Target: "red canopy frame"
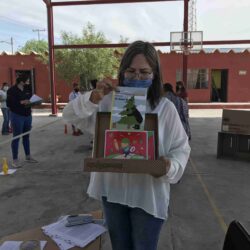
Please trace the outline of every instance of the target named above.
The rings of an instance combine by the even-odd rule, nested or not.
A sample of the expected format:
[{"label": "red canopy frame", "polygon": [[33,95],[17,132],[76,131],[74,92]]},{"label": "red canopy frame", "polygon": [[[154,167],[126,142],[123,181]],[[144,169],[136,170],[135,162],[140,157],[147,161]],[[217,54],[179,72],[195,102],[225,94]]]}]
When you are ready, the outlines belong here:
[{"label": "red canopy frame", "polygon": [[[188,4],[189,0],[89,0],[67,1],[53,2],[50,0],[43,0],[47,7],[47,13],[48,35],[49,57],[49,70],[50,76],[51,96],[52,116],[57,116],[56,97],[55,74],[54,49],[62,49],[69,48],[73,49],[86,48],[111,48],[126,47],[130,44],[126,43],[100,44],[64,45],[54,45],[54,36],[53,13],[53,7],[60,6],[90,5],[103,4],[110,4],[133,3],[153,2],[184,1],[184,13],[183,28],[183,32],[188,32]],[[222,40],[220,41],[203,41],[202,44],[207,45],[237,44],[250,44],[250,40]],[[186,86],[187,83],[187,76],[188,56],[183,52],[183,81]],[[154,42],[153,45],[156,46],[170,46],[170,42]]]}]

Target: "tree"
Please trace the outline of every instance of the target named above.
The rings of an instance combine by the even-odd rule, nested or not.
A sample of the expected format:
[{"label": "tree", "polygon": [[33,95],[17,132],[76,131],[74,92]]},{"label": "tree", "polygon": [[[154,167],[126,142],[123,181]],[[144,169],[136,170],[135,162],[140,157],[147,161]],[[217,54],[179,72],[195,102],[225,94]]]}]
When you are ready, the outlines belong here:
[{"label": "tree", "polygon": [[[94,79],[98,79],[106,77],[114,77],[116,76],[120,58],[117,56],[115,56],[115,49],[105,48],[88,48],[84,49],[68,49],[60,50],[56,51],[56,67],[59,77],[65,80],[69,83],[78,77],[80,78],[80,84],[87,90],[90,86],[90,80]],[[110,43],[110,41],[106,39],[102,32],[96,32],[94,27],[95,26],[88,22],[87,27],[83,29],[81,37],[68,32],[62,32],[61,36],[62,40],[62,44],[99,44]],[[124,38],[121,39],[125,40]]]},{"label": "tree", "polygon": [[48,52],[48,45],[47,41],[43,40],[38,40],[40,41],[33,39],[29,40],[25,43],[25,45],[18,51],[25,53],[29,53],[33,51],[40,54],[44,54]]},{"label": "tree", "polygon": [[126,103],[123,108],[123,111],[120,112],[121,118],[118,122],[119,124],[123,124],[127,125],[127,129],[131,129],[131,127],[132,125],[134,129],[140,129],[140,125],[143,120],[143,118],[141,114],[137,109],[135,103],[135,99],[133,95],[131,98],[126,101]]},{"label": "tree", "polygon": [[[65,80],[69,84],[78,79],[80,79],[80,85],[84,87],[84,89],[89,89],[90,85],[90,80],[95,79],[99,79],[107,77],[114,77],[116,76],[120,58],[124,51],[123,48],[116,49],[104,48],[88,48],[84,49],[67,49],[55,50],[55,62],[56,72],[60,79]],[[82,31],[82,36],[77,36],[72,33],[63,31],[61,35],[62,44],[66,45],[71,44],[101,44],[110,43],[110,41],[106,38],[102,32],[96,32],[94,26],[89,22],[86,27]],[[39,58],[43,63],[48,64],[48,43],[43,40],[38,41],[36,40],[29,40],[20,50],[21,52],[28,53],[34,51],[40,54]],[[119,42],[124,43],[129,39],[121,37]]]}]

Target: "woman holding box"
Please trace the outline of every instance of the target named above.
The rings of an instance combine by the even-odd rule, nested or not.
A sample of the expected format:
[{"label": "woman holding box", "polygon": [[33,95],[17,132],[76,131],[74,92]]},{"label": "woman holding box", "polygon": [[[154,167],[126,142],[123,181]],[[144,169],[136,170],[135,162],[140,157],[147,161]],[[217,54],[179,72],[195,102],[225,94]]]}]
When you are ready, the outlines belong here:
[{"label": "woman holding box", "polygon": [[[108,228],[112,244],[113,250],[156,250],[160,232],[163,222],[168,218],[168,208],[170,196],[170,183],[177,183],[182,176],[190,154],[190,148],[188,142],[188,138],[182,125],[178,114],[173,104],[165,98],[162,98],[162,80],[160,68],[159,58],[156,50],[150,43],[141,41],[136,41],[129,46],[125,52],[122,59],[119,70],[118,78],[120,86],[148,88],[147,101],[147,109],[146,113],[154,113],[158,114],[159,147],[159,154],[161,158],[166,164],[167,169],[170,160],[170,167],[166,175],[156,178],[148,174],[102,173],[91,173],[91,178],[87,193],[92,197],[102,201],[104,209],[105,218]],[[86,93],[68,104],[63,111],[63,116],[66,121],[74,124],[84,130],[91,130],[94,134],[96,111],[111,111],[111,92],[114,88],[104,81],[99,81],[95,90]]]}]

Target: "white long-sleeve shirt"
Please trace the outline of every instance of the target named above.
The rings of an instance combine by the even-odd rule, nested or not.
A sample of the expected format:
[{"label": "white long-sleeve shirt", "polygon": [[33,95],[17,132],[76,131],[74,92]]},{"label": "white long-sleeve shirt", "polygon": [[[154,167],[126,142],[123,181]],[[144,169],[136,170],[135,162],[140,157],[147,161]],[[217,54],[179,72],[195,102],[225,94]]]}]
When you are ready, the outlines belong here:
[{"label": "white long-sleeve shirt", "polygon": [[7,93],[4,91],[0,89],[0,97],[1,95],[0,102],[0,108],[7,108],[6,101],[7,97]]},{"label": "white long-sleeve shirt", "polygon": [[79,92],[77,92],[73,90],[69,95],[69,101],[71,101],[78,97],[79,96]]},{"label": "white long-sleeve shirt", "polygon": [[[159,178],[156,178],[148,174],[107,173],[95,172],[91,173],[90,181],[87,192],[92,197],[101,200],[101,196],[106,196],[108,201],[123,204],[132,207],[138,207],[150,214],[158,218],[167,219],[168,215],[168,208],[170,196],[170,183],[177,183],[183,174],[190,154],[190,148],[187,135],[182,125],[178,114],[173,104],[166,98],[162,98],[157,107],[153,111],[147,103],[146,113],[154,113],[158,114],[159,152],[159,156],[165,156],[170,160],[171,164],[170,168],[167,174]],[[65,121],[74,124],[83,131],[88,131],[94,134],[96,114],[97,111],[105,112],[111,110],[111,94],[105,96],[99,105],[93,104],[89,99],[92,92],[87,92],[66,105],[63,111],[63,117]]]}]

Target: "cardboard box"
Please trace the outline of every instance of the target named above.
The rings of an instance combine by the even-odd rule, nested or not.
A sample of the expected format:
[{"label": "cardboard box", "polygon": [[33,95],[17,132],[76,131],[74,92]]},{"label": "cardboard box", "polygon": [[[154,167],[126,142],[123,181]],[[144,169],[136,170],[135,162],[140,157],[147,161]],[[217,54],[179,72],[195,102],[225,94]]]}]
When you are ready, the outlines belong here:
[{"label": "cardboard box", "polygon": [[[41,229],[42,228],[37,228],[21,232],[4,237],[0,240],[0,245],[5,241],[18,241],[37,240],[43,240],[47,241],[47,243],[44,249],[45,250],[55,250],[59,249],[55,242],[49,237],[45,235]],[[100,236],[85,247],[84,248],[76,247],[70,249],[72,250],[100,250],[101,248],[101,236]],[[102,217],[102,211],[97,211],[93,212],[89,212],[97,219],[101,219]]]},{"label": "cardboard box", "polygon": [[[155,137],[155,151],[156,160],[141,160],[125,159],[127,160],[119,159],[104,159],[105,130],[110,129],[110,112],[97,112],[94,146],[93,158],[84,158],[84,172],[105,172],[128,173],[144,173],[151,174],[155,176],[161,176],[167,174],[167,169],[166,164],[163,160],[158,160],[158,119],[157,114],[145,114],[145,131],[154,131]],[[170,168],[170,161],[169,166]]]},{"label": "cardboard box", "polygon": [[221,130],[224,132],[231,132],[241,134],[250,134],[250,111],[246,110],[233,110],[225,109],[223,110],[222,119],[222,126]]}]

